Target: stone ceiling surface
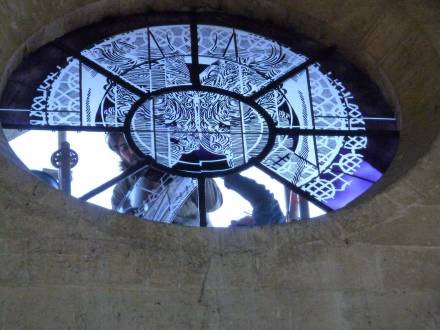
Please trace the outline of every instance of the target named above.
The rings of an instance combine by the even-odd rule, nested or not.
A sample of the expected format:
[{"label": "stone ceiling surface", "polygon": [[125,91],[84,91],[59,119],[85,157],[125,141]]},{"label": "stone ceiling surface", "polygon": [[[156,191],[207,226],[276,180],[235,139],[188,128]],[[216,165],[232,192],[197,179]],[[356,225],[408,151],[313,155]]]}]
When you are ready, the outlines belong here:
[{"label": "stone ceiling surface", "polygon": [[11,328],[141,328],[147,327],[220,328],[366,328],[433,329],[440,325],[440,282],[440,228],[439,223],[440,203],[440,141],[439,137],[440,75],[440,4],[436,1],[325,0],[317,1],[110,1],[73,0],[55,1],[24,1],[2,0],[0,4],[0,49],[1,86],[26,53],[63,34],[111,15],[122,15],[157,10],[204,10],[225,12],[270,22],[302,32],[324,43],[335,44],[346,57],[369,74],[401,116],[401,145],[395,161],[384,179],[354,206],[316,220],[274,227],[237,230],[184,228],[145,222],[79,202],[45,186],[19,168],[3,137],[0,161],[0,327]]}]

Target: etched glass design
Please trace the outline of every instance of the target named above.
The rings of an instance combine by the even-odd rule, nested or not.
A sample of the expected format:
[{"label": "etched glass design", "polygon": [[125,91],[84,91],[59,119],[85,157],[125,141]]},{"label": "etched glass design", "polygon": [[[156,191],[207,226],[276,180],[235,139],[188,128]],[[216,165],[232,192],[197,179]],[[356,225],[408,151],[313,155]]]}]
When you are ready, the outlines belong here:
[{"label": "etched glass design", "polygon": [[[327,48],[314,43],[314,51],[302,51],[310,41],[297,45],[286,45],[256,33],[225,26],[198,24],[189,19],[181,24],[142,26],[90,42],[81,49],[69,49],[73,37],[64,37],[47,47],[47,54],[58,54],[54,64],[41,64],[29,85],[19,85],[11,79],[1,103],[0,118],[4,127],[123,132],[130,145],[141,159],[146,159],[159,168],[173,175],[200,179],[236,172],[255,166],[327,211],[341,208],[361,194],[380,178],[392,159],[392,151],[381,159],[380,150],[376,152],[378,136],[395,149],[397,136],[397,120],[383,100],[381,94],[374,90],[366,99],[362,84],[357,84],[358,75],[348,76],[343,59],[331,56]],[[19,70],[16,74],[18,82],[25,74]]]},{"label": "etched glass design", "polygon": [[172,25],[138,29],[130,32],[117,35],[97,44],[89,49],[83,50],[81,54],[112,73],[120,77],[129,83],[145,92],[150,92],[167,87],[190,84],[188,65],[191,65],[191,49],[189,25]]},{"label": "etched glass design", "polygon": [[249,160],[258,156],[263,150],[267,143],[269,129],[265,119],[254,109],[246,104],[227,96],[210,92],[187,91],[164,94],[146,101],[134,114],[131,124],[131,130],[130,134],[136,146],[142,154],[152,156],[160,165],[189,172],[206,172],[217,173],[246,164]]},{"label": "etched glass design", "polygon": [[252,33],[231,28],[203,25],[198,25],[199,43],[199,62],[206,66],[201,75],[201,81],[203,85],[217,87],[244,95],[249,95],[301,64],[308,58],[304,55],[296,53],[274,41]]},{"label": "etched glass design", "polygon": [[80,125],[80,95],[81,91],[79,87],[79,61],[68,57],[66,67],[60,71],[49,74],[37,90],[40,95],[35,97],[31,106],[30,117],[29,121],[31,125],[64,125],[71,126]]}]

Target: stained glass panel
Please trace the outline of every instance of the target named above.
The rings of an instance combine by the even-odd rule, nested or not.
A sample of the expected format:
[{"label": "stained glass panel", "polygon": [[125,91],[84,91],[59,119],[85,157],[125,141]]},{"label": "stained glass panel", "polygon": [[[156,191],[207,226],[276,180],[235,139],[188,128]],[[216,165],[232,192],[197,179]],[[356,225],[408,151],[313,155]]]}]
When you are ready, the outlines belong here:
[{"label": "stained glass panel", "polygon": [[[197,185],[196,181],[241,171],[249,167],[256,166],[305,198],[328,210],[342,207],[360,195],[382,176],[392,159],[398,143],[398,119],[373,83],[336,52],[300,35],[276,32],[285,43],[270,38],[256,27],[246,30],[245,24],[222,24],[210,23],[208,14],[198,23],[199,18],[182,14],[165,18],[137,16],[128,22],[115,20],[98,24],[88,31],[83,29],[63,37],[43,47],[24,61],[11,76],[0,102],[0,119],[4,127],[30,129],[50,129],[122,132],[139,159],[147,160],[173,178],[165,187],[178,183],[183,187]],[[168,221],[182,204],[174,210],[171,202],[169,209],[157,217]],[[146,217],[153,217],[152,208],[142,209],[140,205],[138,209]]]}]

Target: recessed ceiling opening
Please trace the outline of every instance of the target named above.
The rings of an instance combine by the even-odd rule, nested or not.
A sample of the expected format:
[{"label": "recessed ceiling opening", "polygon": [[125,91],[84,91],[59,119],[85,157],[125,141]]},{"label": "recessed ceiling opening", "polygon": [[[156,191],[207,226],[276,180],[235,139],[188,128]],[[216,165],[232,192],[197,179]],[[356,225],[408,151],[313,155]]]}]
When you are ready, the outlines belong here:
[{"label": "recessed ceiling opening", "polygon": [[[51,149],[44,157],[62,172],[62,159],[73,196],[150,220],[188,225],[228,226],[232,220],[243,219],[233,225],[257,225],[289,222],[340,209],[355,200],[380,179],[392,161],[398,145],[397,118],[377,87],[360,71],[342,57],[337,50],[288,31],[281,31],[246,20],[209,14],[162,14],[117,18],[86,27],[55,40],[27,57],[10,78],[0,101],[0,119],[4,128],[32,130],[15,141],[40,131],[68,131],[67,135],[51,132],[52,145],[33,138],[33,144],[25,143],[29,153],[40,148]],[[50,168],[50,165],[32,165],[14,141],[10,144],[28,167]]]}]

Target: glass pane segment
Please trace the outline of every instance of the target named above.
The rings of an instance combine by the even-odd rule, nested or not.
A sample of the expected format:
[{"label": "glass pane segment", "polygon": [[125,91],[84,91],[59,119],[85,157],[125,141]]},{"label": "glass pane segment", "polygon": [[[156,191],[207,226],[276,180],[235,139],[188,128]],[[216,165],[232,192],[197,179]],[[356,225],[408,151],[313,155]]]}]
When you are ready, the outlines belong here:
[{"label": "glass pane segment", "polygon": [[39,95],[34,98],[31,106],[31,110],[29,116],[30,125],[77,126],[81,125],[80,116],[80,94],[79,61],[71,58],[69,58],[66,66],[55,73],[49,75],[37,90]]},{"label": "glass pane segment", "polygon": [[197,180],[190,178],[179,177],[167,174],[163,172],[148,168],[132,176],[116,186],[116,193],[119,197],[116,207],[117,211],[123,213],[131,213],[143,219],[167,223],[178,222],[176,223],[190,222],[198,225],[198,207]]},{"label": "glass pane segment", "polygon": [[189,25],[177,25],[175,26],[168,26],[145,28],[117,35],[97,44],[92,48],[82,51],[82,55],[93,61],[115,75],[119,76],[130,84],[146,92],[151,92],[158,89],[180,85],[190,85],[189,71],[188,67],[191,63],[190,48]]},{"label": "glass pane segment", "polygon": [[209,63],[209,64],[200,75],[200,80],[202,85],[220,88],[232,92],[243,95],[251,95],[267,83],[267,79],[259,73],[245,65],[226,60],[216,60],[208,59],[211,61],[202,61],[205,63]]},{"label": "glass pane segment", "polygon": [[[199,40],[198,44],[199,52],[199,56],[205,58],[211,57],[216,59],[229,58],[233,58],[235,55],[235,45],[233,33],[235,31],[231,28],[216,26],[202,25],[198,25],[198,34]],[[204,59],[205,61],[208,59]]]},{"label": "glass pane segment", "polygon": [[165,25],[163,26],[158,26],[150,27],[149,29],[152,39],[150,42],[151,52],[151,58],[154,59],[163,57],[178,56],[191,56],[191,42],[190,29],[189,25]]},{"label": "glass pane segment", "polygon": [[276,138],[275,146],[266,158],[262,161],[262,165],[271,171],[275,173],[296,186],[300,186],[310,181],[319,174],[318,169],[313,137],[309,136],[302,136],[296,137],[284,135],[278,135]]},{"label": "glass pane segment", "polygon": [[352,94],[343,83],[333,78],[330,73],[324,73],[318,63],[308,68],[309,72],[315,128],[321,130],[349,130],[353,131],[364,130],[397,130],[397,121],[396,117],[375,115],[371,116],[365,115],[362,108],[356,101]]},{"label": "glass pane segment", "polygon": [[349,130],[364,129],[365,123],[363,120],[359,107],[354,101],[350,92],[346,90],[342,83],[331,78],[329,74],[323,73],[320,69],[319,64],[315,64],[308,69],[309,73],[312,100],[312,104],[315,123],[315,129],[330,130]]},{"label": "glass pane segment", "polygon": [[332,172],[331,170],[327,170],[314,180],[301,188],[306,192],[309,193],[319,201],[334,210],[338,209],[343,207],[369,189],[373,183],[368,181],[345,174]]},{"label": "glass pane segment", "polygon": [[[252,167],[238,174],[214,179],[222,194],[223,203],[219,208],[208,214],[209,222],[216,227],[221,227],[245,225],[247,220],[242,218],[252,217],[257,220],[247,225],[258,225],[280,223],[284,221],[286,213],[286,207],[287,197],[284,185],[273,179],[257,168]],[[237,223],[241,219],[243,221]]]},{"label": "glass pane segment", "polygon": [[306,72],[302,72],[287,80],[275,89],[261,97],[257,99],[257,103],[263,107],[271,116],[278,128],[294,128],[309,129],[313,128],[313,122],[309,89]]},{"label": "glass pane segment", "polygon": [[135,95],[123,87],[114,83],[105,76],[97,72],[93,69],[83,64],[81,67],[82,78],[81,80],[82,84],[81,88],[82,98],[82,125],[87,126],[101,126],[122,127],[125,121],[125,117],[132,106],[140,97]]},{"label": "glass pane segment", "polygon": [[365,136],[316,136],[319,164],[321,172],[319,176],[299,188],[308,193],[319,201],[333,209],[337,209],[344,206],[368,189],[371,185],[382,177],[382,173],[375,163],[374,158],[368,157],[367,153],[369,142],[369,137]]},{"label": "glass pane segment", "polygon": [[197,182],[195,179],[183,177],[176,177],[174,176],[170,178],[166,177],[161,179],[157,182],[158,186],[151,190],[145,178],[139,178],[136,182],[130,196],[132,203],[138,206],[139,214],[144,219],[169,223],[175,222],[179,223],[183,223],[191,220],[196,225],[198,225],[198,207]]},{"label": "glass pane segment", "polygon": [[358,196],[375,182],[381,178],[382,172],[365,154],[368,144],[368,136],[293,136],[279,135],[273,151],[263,160],[262,165],[279,177],[294,185],[303,192],[305,196],[309,196],[319,202],[333,209],[346,204]]},{"label": "glass pane segment", "polygon": [[[66,132],[67,140],[70,144],[70,148],[78,153],[78,164],[71,169],[72,176],[71,187],[72,196],[79,197],[121,173],[119,165],[119,157],[106,146],[105,139],[105,134],[101,132]],[[59,149],[58,142],[58,133],[50,131],[28,131],[11,141],[10,145],[26,166],[31,170],[43,171],[58,181],[58,170],[51,164],[51,155]],[[111,209],[111,201],[112,189],[108,189],[88,201],[92,203],[107,208]],[[99,150],[99,157],[95,156]],[[28,147],[32,144],[32,148]]]},{"label": "glass pane segment", "polygon": [[317,149],[319,167],[323,170],[330,166],[334,160],[337,156],[344,145],[344,137],[338,136],[319,136],[315,137]]},{"label": "glass pane segment", "polygon": [[236,29],[205,25],[198,25],[199,43],[199,62],[205,67],[200,78],[202,85],[213,86],[245,95],[253,94],[271,81],[275,80],[307,60],[304,55],[296,53],[274,41],[252,33]]},{"label": "glass pane segment", "polygon": [[348,136],[344,137],[332,136],[316,136],[320,166],[321,170],[328,169],[336,173],[342,173],[358,177],[365,180],[373,182],[378,181],[383,174],[366,160],[365,153],[368,146],[368,136]]},{"label": "glass pane segment", "polygon": [[306,61],[308,59],[303,55],[294,53],[294,52],[274,41],[252,33],[240,30],[236,30],[236,46],[239,62],[244,63],[257,72],[261,73],[266,77],[272,80],[274,80]]},{"label": "glass pane segment", "polygon": [[139,65],[149,61],[149,57],[148,46],[149,48],[148,32],[146,28],[144,28],[120,34],[111,37],[94,45],[94,46],[81,52],[82,55],[91,60],[116,75],[121,75]]},{"label": "glass pane segment", "polygon": [[[58,72],[58,77],[53,81],[47,102],[47,111],[63,111],[80,112],[80,97],[79,86],[80,82],[79,71],[79,61],[75,59],[70,58],[67,66]],[[32,107],[36,111],[38,107],[38,103],[35,101]]]},{"label": "glass pane segment", "polygon": [[[98,186],[111,179],[122,172],[119,165],[120,160],[118,156],[107,147],[106,140],[106,134],[101,132],[67,132],[66,137],[71,149],[75,150],[78,154],[78,164],[72,168],[72,196],[80,197]],[[112,189],[107,189],[89,200],[89,202],[111,209],[111,201]],[[95,157],[98,150],[99,152],[99,157]]]}]

